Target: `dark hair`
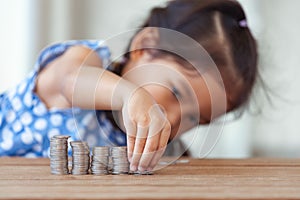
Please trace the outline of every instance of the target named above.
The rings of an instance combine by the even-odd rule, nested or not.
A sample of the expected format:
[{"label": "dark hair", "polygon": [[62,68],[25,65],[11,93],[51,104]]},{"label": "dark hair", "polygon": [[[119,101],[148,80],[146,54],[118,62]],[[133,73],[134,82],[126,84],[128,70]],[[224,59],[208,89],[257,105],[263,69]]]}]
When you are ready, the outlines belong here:
[{"label": "dark hair", "polygon": [[258,74],[257,65],[258,60],[257,45],[255,40],[246,24],[246,17],[242,7],[237,1],[231,0],[175,0],[169,2],[166,7],[157,7],[153,9],[145,23],[142,27],[156,27],[165,28],[177,31],[186,35],[197,41],[206,50],[217,66],[224,82],[226,92],[228,97],[229,109],[234,110],[244,105],[248,102]]}]

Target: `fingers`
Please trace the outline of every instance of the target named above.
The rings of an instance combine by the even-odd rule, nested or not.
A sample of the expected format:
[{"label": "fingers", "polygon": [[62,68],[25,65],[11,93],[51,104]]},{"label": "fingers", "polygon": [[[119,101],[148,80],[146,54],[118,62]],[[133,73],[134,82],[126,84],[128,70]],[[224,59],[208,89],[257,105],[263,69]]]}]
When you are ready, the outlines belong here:
[{"label": "fingers", "polygon": [[142,155],[140,161],[138,168],[138,170],[143,172],[143,171],[147,170],[152,159],[155,154],[158,147],[159,142],[160,138],[161,128],[159,129],[154,128],[156,127],[150,126],[149,131],[149,132],[146,144]]},{"label": "fingers", "polygon": [[158,162],[159,160],[162,156],[166,148],[170,135],[171,127],[168,121],[166,121],[161,131],[161,128],[157,129],[157,127],[152,128],[153,126],[149,128],[149,133],[143,153],[141,157],[138,169],[140,171],[152,171],[155,166]]},{"label": "fingers", "polygon": [[162,131],[160,136],[160,140],[159,141],[157,150],[150,163],[148,169],[147,167],[147,171],[152,171],[154,167],[155,167],[159,160],[162,156],[165,151],[166,148],[171,134],[171,126],[169,122],[167,122],[165,127]]},{"label": "fingers", "polygon": [[137,171],[140,160],[141,157],[145,146],[148,134],[148,126],[144,126],[138,125],[137,133],[136,135],[134,147],[133,153],[130,165],[130,170],[133,171]]},{"label": "fingers", "polygon": [[162,156],[170,136],[171,127],[164,113],[160,109],[158,105],[153,105],[148,111],[146,115],[138,115],[139,117],[134,116],[129,118],[129,114],[126,111],[126,109],[123,110],[124,118],[124,123],[127,133],[127,137],[128,159],[130,163],[130,171],[138,171],[152,170],[157,163],[161,156]]},{"label": "fingers", "polygon": [[126,130],[127,140],[127,147],[128,161],[131,162],[134,149],[136,136],[136,124],[132,121],[127,116],[128,115],[123,115],[125,116],[124,119],[124,125]]},{"label": "fingers", "polygon": [[131,136],[132,135],[127,134],[127,148],[128,160],[131,164],[132,160],[132,158],[134,149],[135,141],[135,137]]}]

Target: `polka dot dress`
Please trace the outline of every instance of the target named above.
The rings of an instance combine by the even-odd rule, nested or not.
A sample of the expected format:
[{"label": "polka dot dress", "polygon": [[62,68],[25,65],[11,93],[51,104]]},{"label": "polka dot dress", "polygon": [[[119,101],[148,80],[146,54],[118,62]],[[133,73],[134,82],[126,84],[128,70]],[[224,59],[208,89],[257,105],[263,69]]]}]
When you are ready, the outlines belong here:
[{"label": "polka dot dress", "polygon": [[34,70],[20,84],[0,95],[0,156],[13,156],[36,157],[47,157],[49,153],[50,138],[55,135],[71,135],[70,141],[75,140],[83,140],[88,142],[90,146],[119,145],[117,146],[126,145],[126,135],[118,129],[113,126],[106,116],[105,112],[92,110],[81,110],[80,108],[62,109],[64,110],[52,108],[48,110],[45,105],[33,91],[35,87],[35,83],[38,72],[44,68],[49,63],[60,56],[70,47],[76,45],[83,45],[94,50],[98,54],[102,61],[104,66],[109,66],[110,53],[108,48],[103,45],[101,41],[93,41],[81,40],[79,41],[69,41],[52,45],[42,51],[36,63]]}]

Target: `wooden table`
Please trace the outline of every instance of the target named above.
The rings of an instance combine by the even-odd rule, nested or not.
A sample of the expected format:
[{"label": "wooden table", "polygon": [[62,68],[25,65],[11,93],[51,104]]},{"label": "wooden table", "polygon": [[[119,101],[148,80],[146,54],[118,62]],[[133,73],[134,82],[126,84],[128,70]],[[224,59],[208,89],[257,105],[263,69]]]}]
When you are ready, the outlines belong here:
[{"label": "wooden table", "polygon": [[130,175],[108,175],[104,176],[86,175],[79,176],[69,175],[50,175],[49,159],[1,158],[0,158],[0,199],[98,199],[102,198],[109,199],[300,199],[300,160],[288,159],[228,159],[224,160],[220,159],[189,159],[189,163],[178,163],[164,168],[158,171],[153,175],[144,176]]}]

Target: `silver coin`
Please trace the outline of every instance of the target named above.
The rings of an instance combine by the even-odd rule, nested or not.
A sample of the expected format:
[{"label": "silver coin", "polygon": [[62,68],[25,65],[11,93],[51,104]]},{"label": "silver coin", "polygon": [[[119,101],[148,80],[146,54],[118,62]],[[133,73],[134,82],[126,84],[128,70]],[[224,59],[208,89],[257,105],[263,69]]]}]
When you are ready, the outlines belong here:
[{"label": "silver coin", "polygon": [[155,174],[151,171],[146,171],[142,172],[138,171],[130,171],[129,174],[136,175],[152,175]]},{"label": "silver coin", "polygon": [[51,174],[61,175],[68,174],[69,174],[68,163],[68,138],[71,136],[59,135],[55,135],[57,136],[53,136],[50,140],[50,164]]},{"label": "silver coin", "polygon": [[111,173],[114,174],[128,174],[129,170],[129,164],[127,156],[127,146],[121,146],[117,147],[112,147],[111,150]]},{"label": "silver coin", "polygon": [[104,175],[109,174],[108,165],[109,163],[110,147],[104,146],[96,146],[98,147],[94,147],[92,151],[91,167],[91,173],[97,175]]},{"label": "silver coin", "polygon": [[82,175],[87,174],[89,173],[90,165],[90,151],[89,147],[87,143],[82,141],[73,141],[69,143],[72,148],[72,168],[71,173],[75,175]]}]

